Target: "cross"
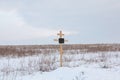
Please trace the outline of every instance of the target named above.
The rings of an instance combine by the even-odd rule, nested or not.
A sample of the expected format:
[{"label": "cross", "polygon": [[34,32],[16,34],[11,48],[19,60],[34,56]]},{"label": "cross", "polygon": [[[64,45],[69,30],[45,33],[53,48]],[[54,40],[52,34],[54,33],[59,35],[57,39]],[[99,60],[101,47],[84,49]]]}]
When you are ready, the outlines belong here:
[{"label": "cross", "polygon": [[61,32],[63,31],[61,31],[57,34],[59,37],[59,39],[54,39],[54,41],[58,41],[60,46],[60,51],[59,49],[60,53],[60,67],[62,67],[62,59],[63,51],[62,44],[64,44],[64,42],[68,42],[68,40],[64,40],[63,36],[65,35]]},{"label": "cross", "polygon": [[61,39],[64,35],[61,30],[60,33],[56,34],[60,36]]}]

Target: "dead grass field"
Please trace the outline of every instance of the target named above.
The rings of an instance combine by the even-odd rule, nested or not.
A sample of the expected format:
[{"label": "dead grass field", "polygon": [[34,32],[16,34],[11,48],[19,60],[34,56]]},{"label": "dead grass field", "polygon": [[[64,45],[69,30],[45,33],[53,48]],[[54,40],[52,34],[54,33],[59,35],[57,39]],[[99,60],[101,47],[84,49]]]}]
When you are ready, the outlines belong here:
[{"label": "dead grass field", "polygon": [[[21,56],[25,56],[39,54],[48,54],[58,52],[59,48],[59,45],[17,45],[15,46],[11,45],[7,45],[5,46],[0,46],[0,56],[14,56],[12,57],[16,56],[20,57]],[[74,54],[74,51],[79,51],[76,53],[89,53],[93,52],[91,53],[102,52],[113,52],[120,51],[120,44],[73,44],[69,45],[70,44],[66,45],[63,45],[64,53],[68,51],[72,54]]]}]

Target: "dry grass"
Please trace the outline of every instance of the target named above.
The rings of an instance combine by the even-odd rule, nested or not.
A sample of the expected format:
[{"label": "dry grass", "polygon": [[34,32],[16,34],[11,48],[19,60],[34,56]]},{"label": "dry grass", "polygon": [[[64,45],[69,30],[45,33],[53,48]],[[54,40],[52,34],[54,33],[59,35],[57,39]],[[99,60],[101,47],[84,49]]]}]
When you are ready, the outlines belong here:
[{"label": "dry grass", "polygon": [[[59,48],[59,46],[57,45],[25,45],[21,46],[0,46],[0,56],[14,56],[12,57],[16,56],[20,57],[21,56],[25,56],[39,54],[49,54],[53,53],[58,52]],[[71,45],[63,45],[63,48],[65,53],[70,50],[72,51],[69,53],[74,54],[74,51],[77,51],[77,53],[83,53],[96,52],[94,53],[99,52],[106,52],[111,51],[109,52],[113,51],[111,52],[116,51],[120,51],[120,44],[76,44],[76,45],[75,44]]]}]

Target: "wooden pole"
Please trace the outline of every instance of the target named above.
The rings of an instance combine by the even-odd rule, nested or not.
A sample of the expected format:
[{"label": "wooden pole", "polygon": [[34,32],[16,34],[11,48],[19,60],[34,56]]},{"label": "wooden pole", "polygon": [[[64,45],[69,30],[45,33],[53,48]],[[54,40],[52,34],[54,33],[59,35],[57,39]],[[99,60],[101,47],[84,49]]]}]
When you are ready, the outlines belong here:
[{"label": "wooden pole", "polygon": [[62,67],[62,57],[63,53],[62,44],[60,44],[60,67]]},{"label": "wooden pole", "polygon": [[[60,44],[60,67],[62,67],[62,57],[63,53],[62,44]],[[61,30],[59,34],[60,38],[62,38],[63,34]]]}]

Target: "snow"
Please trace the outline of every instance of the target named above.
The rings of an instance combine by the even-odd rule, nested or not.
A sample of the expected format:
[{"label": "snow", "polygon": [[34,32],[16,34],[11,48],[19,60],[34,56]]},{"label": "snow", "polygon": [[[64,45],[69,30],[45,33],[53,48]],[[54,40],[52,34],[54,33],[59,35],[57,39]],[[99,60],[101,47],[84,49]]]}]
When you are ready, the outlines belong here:
[{"label": "snow", "polygon": [[105,69],[97,68],[91,67],[93,68],[89,67],[87,67],[83,66],[85,67],[81,66],[83,67],[79,67],[71,68],[65,67],[59,68],[51,72],[46,72],[42,73],[42,74],[38,72],[34,74],[26,76],[25,76],[21,79],[26,80],[120,80],[120,70],[116,72],[114,69]]},{"label": "snow", "polygon": [[63,67],[59,67],[59,54],[57,53],[48,54],[44,55],[43,54],[37,55],[28,56],[24,57],[0,57],[0,80],[120,80],[120,52],[115,52],[97,53],[73,54],[69,54],[69,52],[65,54],[63,54]]}]

